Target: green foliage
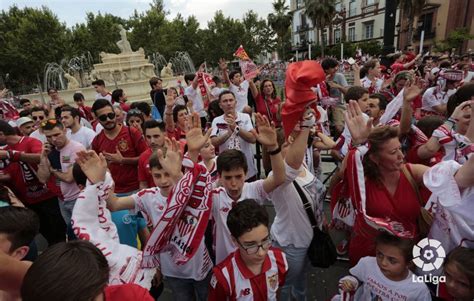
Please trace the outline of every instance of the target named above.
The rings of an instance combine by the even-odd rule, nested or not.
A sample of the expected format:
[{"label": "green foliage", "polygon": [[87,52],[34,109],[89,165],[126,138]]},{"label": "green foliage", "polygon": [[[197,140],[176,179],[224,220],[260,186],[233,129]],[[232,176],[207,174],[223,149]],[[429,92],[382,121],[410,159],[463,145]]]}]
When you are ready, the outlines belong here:
[{"label": "green foliage", "polygon": [[292,15],[289,11],[289,6],[287,6],[285,0],[274,0],[273,5],[274,13],[270,13],[267,18],[268,24],[273,30],[277,36],[278,40],[278,52],[281,60],[287,57],[289,52],[291,49],[291,41],[290,43],[291,36],[291,32],[289,35],[288,32],[289,32],[292,19]]},{"label": "green foliage", "polygon": [[67,29],[50,10],[44,7],[40,9],[28,8],[20,9],[14,6],[0,13],[0,81],[9,74],[8,88],[18,92],[25,93],[43,80],[44,67],[48,63],[58,62],[90,52],[95,63],[100,62],[100,52],[119,53],[116,43],[120,38],[118,25],[122,25],[127,30],[130,43],[134,52],[141,46],[147,55],[158,52],[168,59],[174,56],[176,51],[188,51],[196,65],[206,60],[209,65],[217,65],[218,58],[223,57],[233,61],[233,53],[242,44],[252,59],[257,60],[260,54],[271,53],[277,46],[277,39],[281,57],[288,58],[290,49],[290,30],[291,18],[284,0],[277,0],[274,4],[277,10],[273,18],[267,18],[274,23],[269,22],[253,11],[248,11],[241,20],[228,17],[221,11],[217,11],[204,30],[194,16],[185,18],[179,14],[173,19],[168,18],[168,12],[164,9],[162,0],[153,0],[148,10],[141,13],[135,11],[130,18],[124,19],[107,13],[101,14],[88,13],[84,22]]},{"label": "green foliage", "polygon": [[58,19],[50,10],[45,7],[40,9],[28,8],[19,9],[18,7],[14,6],[7,11],[2,11],[0,15],[0,53],[0,69],[4,77],[8,72],[10,80],[7,84],[13,89],[23,89],[30,88],[37,83],[37,75],[43,73],[44,66],[48,62],[58,61],[63,58],[67,48],[66,43],[67,38],[65,25],[60,23]]},{"label": "green foliage", "polygon": [[[322,29],[330,25],[336,13],[335,0],[305,0],[305,13],[307,17],[311,20],[313,25],[320,29]],[[321,55],[324,56],[325,45],[324,44],[324,39],[321,39]]]},{"label": "green foliage", "polygon": [[383,47],[382,43],[380,41],[374,40],[372,40],[367,42],[360,42],[359,44],[358,42],[356,47],[360,48],[364,54],[377,55],[382,53]]}]

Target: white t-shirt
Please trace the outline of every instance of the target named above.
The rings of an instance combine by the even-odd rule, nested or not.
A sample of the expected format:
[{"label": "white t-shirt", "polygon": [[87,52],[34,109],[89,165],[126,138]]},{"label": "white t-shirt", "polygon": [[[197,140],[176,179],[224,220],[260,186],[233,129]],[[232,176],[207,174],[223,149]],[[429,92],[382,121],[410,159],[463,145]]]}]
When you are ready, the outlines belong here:
[{"label": "white t-shirt", "polygon": [[98,99],[106,99],[110,102],[112,103],[112,97],[111,93],[108,93],[104,96],[99,93],[97,93],[95,97],[96,101]]},{"label": "white t-shirt", "polygon": [[[300,197],[293,183],[294,179],[302,189],[311,205],[317,222],[322,225],[322,200],[320,200],[321,191],[319,191],[322,186],[316,184],[317,178],[303,166],[298,170],[293,169],[285,163],[286,171],[286,179],[284,183],[269,194],[269,198],[275,206],[276,216],[271,228],[271,236],[277,241],[279,245],[284,246],[292,245],[297,248],[306,248],[310,245],[313,235],[312,227]],[[305,176],[298,178],[299,172],[305,170]]]},{"label": "white t-shirt", "polygon": [[[77,152],[85,150],[84,146],[78,142],[74,141],[70,139],[69,141],[63,148],[59,150],[60,156],[61,171],[64,173],[68,171],[72,167],[76,160],[77,156]],[[75,182],[69,183],[60,181],[60,186],[61,192],[63,196],[64,201],[71,201],[76,200],[80,192],[79,188]]]},{"label": "white t-shirt", "polygon": [[229,87],[229,90],[234,93],[236,100],[236,111],[238,112],[242,112],[244,108],[244,107],[248,105],[248,98],[249,81],[245,80],[239,85],[241,86],[237,86],[231,83]]},{"label": "white t-shirt", "polygon": [[241,196],[240,196],[239,200],[235,201],[227,194],[226,190],[222,186],[211,191],[212,197],[212,215],[215,222],[214,231],[215,235],[214,240],[216,255],[216,264],[219,264],[223,260],[231,253],[237,249],[232,240],[231,235],[226,223],[228,214],[232,208],[234,203],[247,199],[254,199],[258,202],[261,203],[268,198],[268,194],[263,189],[263,180],[259,180],[251,183],[244,183]]},{"label": "white t-shirt", "polygon": [[[244,153],[247,161],[248,169],[247,175],[247,179],[252,177],[256,175],[256,170],[254,162],[254,155],[252,147],[252,144],[246,141],[241,137],[235,133],[224,142],[224,143],[219,146],[219,152],[229,149],[238,149]],[[224,119],[224,114],[215,118],[212,123],[212,128],[211,137],[225,135],[229,131],[227,122]],[[237,116],[236,123],[238,127],[246,131],[250,131],[254,128],[249,115],[243,113],[237,112]]]},{"label": "white t-shirt", "polygon": [[354,300],[369,300],[392,301],[414,301],[418,300],[423,301],[428,301],[432,300],[428,287],[424,283],[414,282],[412,278],[413,273],[410,270],[408,275],[404,280],[398,281],[393,281],[385,277],[378,266],[375,257],[365,257],[360,259],[356,266],[350,269],[350,273],[360,281],[363,282],[356,292]]},{"label": "white t-shirt", "polygon": [[185,94],[193,103],[193,111],[198,112],[200,117],[205,117],[207,116],[207,112],[205,110],[203,100],[199,89],[194,89],[191,84],[190,86],[186,87],[185,90]]},{"label": "white t-shirt", "polygon": [[84,126],[80,126],[82,127],[75,133],[71,132],[70,139],[77,142],[81,143],[86,149],[90,149],[92,141],[96,135],[96,132]]},{"label": "white t-shirt", "polygon": [[432,136],[438,139],[438,142],[443,146],[445,153],[442,159],[443,161],[454,160],[461,164],[464,164],[468,158],[462,154],[460,147],[463,145],[468,145],[471,143],[469,139],[463,135],[457,133],[452,129],[448,131],[445,127],[439,127],[434,131]]},{"label": "white t-shirt", "polygon": [[426,90],[422,97],[422,110],[433,112],[437,112],[432,108],[435,106],[440,105],[447,104],[449,97],[454,94],[457,90],[455,89],[451,89],[446,92],[442,91],[437,91],[439,87],[431,87]]},{"label": "white t-shirt", "polygon": [[218,98],[221,92],[229,90],[227,88],[223,88],[215,87],[211,90],[210,94],[211,92],[211,94],[214,98]]},{"label": "white t-shirt", "polygon": [[[160,253],[161,272],[166,276],[184,279],[192,279],[198,281],[203,280],[208,274],[212,267],[212,263],[203,239],[198,249],[193,257],[186,263],[182,265],[175,264],[171,255],[167,251]],[[153,187],[142,190],[139,192],[131,195],[135,202],[135,211],[141,211],[149,226],[155,226],[161,218],[167,206],[167,198],[162,195],[158,187]]]},{"label": "white t-shirt", "polygon": [[473,216],[474,208],[474,187],[465,188],[461,190],[458,186],[454,178],[456,172],[463,166],[456,162],[452,161],[444,161],[437,164],[424,173],[423,178],[424,184],[432,193],[426,206],[424,206],[434,212],[434,220],[429,233],[428,237],[440,241],[442,246],[447,254],[453,249],[458,246],[470,248],[474,248],[474,220]]},{"label": "white t-shirt", "polygon": [[[367,76],[360,80],[362,87],[367,88],[365,89],[370,89],[369,92],[370,94],[374,93],[378,93],[382,89],[383,83],[384,82],[383,79],[377,78],[376,79],[374,84]],[[372,90],[371,88],[372,86]]]}]

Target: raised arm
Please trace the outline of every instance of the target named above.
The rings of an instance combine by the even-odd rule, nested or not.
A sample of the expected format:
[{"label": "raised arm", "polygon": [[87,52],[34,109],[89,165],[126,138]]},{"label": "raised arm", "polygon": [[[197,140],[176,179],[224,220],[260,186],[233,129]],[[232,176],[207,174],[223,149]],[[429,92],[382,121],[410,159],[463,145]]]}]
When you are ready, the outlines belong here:
[{"label": "raised arm", "polygon": [[173,96],[171,89],[167,89],[167,92],[165,96],[165,101],[166,103],[164,121],[165,121],[166,129],[168,132],[172,132],[175,130],[175,126],[173,118],[173,108],[176,102],[176,100]]},{"label": "raised arm", "polygon": [[403,93],[403,102],[402,106],[400,123],[399,130],[399,136],[405,135],[409,133],[411,129],[411,122],[413,115],[413,110],[411,105],[414,99],[421,94],[422,90],[418,85],[410,81],[405,87]]},{"label": "raised arm", "polygon": [[311,110],[307,110],[303,119],[297,127],[297,133],[289,147],[288,151],[285,157],[286,164],[292,168],[298,170],[301,166],[303,162],[307,147],[308,138],[311,128],[315,122],[314,112]]},{"label": "raised arm", "polygon": [[211,128],[203,136],[200,120],[199,114],[196,112],[191,115],[191,128],[186,134],[186,138],[188,149],[188,155],[193,162],[198,162],[199,153],[202,148],[208,140],[211,133]]},{"label": "raised arm", "polygon": [[263,116],[259,113],[255,113],[255,118],[257,129],[251,132],[260,143],[267,148],[270,156],[271,163],[273,174],[265,179],[263,183],[263,187],[266,193],[270,193],[272,191],[280,185],[284,183],[286,176],[285,167],[283,159],[281,154],[281,150],[278,144],[276,130],[270,123],[267,117]]},{"label": "raised arm", "polygon": [[228,69],[226,60],[224,58],[220,58],[222,59],[219,59],[219,67],[223,73],[223,78],[225,82],[229,87],[231,84],[228,73]]}]

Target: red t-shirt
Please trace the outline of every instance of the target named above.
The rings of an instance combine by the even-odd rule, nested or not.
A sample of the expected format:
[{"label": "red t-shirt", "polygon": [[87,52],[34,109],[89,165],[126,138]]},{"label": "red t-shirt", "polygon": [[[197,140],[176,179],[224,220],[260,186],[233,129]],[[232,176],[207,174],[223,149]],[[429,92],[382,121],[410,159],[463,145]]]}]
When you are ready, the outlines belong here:
[{"label": "red t-shirt", "polygon": [[154,301],[153,297],[149,293],[146,289],[136,284],[122,284],[120,285],[115,285],[107,286],[104,291],[105,299],[107,301]]},{"label": "red t-shirt", "polygon": [[125,103],[121,103],[119,104],[123,111],[128,112],[130,110],[130,106],[127,104]]},{"label": "red t-shirt", "polygon": [[208,300],[213,301],[227,300],[231,301],[240,299],[257,301],[276,300],[276,293],[279,287],[283,286],[288,269],[288,265],[285,256],[281,250],[274,248],[270,248],[263,264],[261,273],[257,275],[250,271],[243,261],[238,250],[231,254],[213,269],[214,274],[210,282],[210,286]]},{"label": "red t-shirt", "polygon": [[391,65],[392,73],[392,74],[396,74],[401,71],[405,70],[404,65],[405,64],[399,63],[395,63]]},{"label": "red t-shirt", "polygon": [[[116,153],[117,149],[121,152],[122,156],[128,158],[139,157],[139,155],[147,150],[147,146],[141,133],[133,127],[120,126],[122,127],[118,135],[112,140],[106,137],[105,130],[101,131],[94,139],[91,146],[93,150],[99,153],[105,152],[110,153]],[[124,193],[134,191],[139,188],[137,166],[128,164],[113,163],[109,162],[108,166],[113,179],[115,183],[115,193]]]},{"label": "red t-shirt", "polygon": [[[7,159],[8,160],[2,160],[3,166],[4,164],[3,172],[10,175],[11,179],[6,184],[23,203],[30,204],[34,204],[55,197],[55,195],[48,187],[48,185],[42,184],[37,177],[36,174],[38,168],[37,164],[27,163],[21,161],[13,162]],[[5,147],[6,150],[14,150],[23,152],[40,154],[42,150],[42,144],[38,139],[25,136],[21,137],[20,141],[14,145]],[[51,185],[55,185],[52,177],[51,179]]]},{"label": "red t-shirt", "polygon": [[153,180],[149,167],[149,160],[153,152],[150,148],[140,155],[138,163],[138,178],[139,182],[147,182],[148,187],[154,187],[156,186]]},{"label": "red t-shirt", "polygon": [[83,105],[85,106],[79,106],[78,109],[82,118],[84,118],[88,121],[90,121],[94,120],[92,113],[91,107],[87,106]]},{"label": "red t-shirt", "polygon": [[[268,117],[271,122],[273,121],[276,127],[280,127],[282,122],[278,120],[278,112],[279,104],[281,103],[281,99],[278,97],[274,98],[276,99],[271,99],[268,101],[265,100],[261,93],[259,93],[256,98],[255,100],[256,104],[256,111],[261,114]],[[268,116],[270,112],[271,116]]]}]

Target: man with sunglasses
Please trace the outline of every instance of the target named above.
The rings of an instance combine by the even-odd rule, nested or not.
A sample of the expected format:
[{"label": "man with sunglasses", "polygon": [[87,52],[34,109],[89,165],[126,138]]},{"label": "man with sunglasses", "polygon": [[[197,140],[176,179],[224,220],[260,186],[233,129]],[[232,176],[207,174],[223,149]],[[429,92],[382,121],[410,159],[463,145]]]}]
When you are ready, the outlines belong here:
[{"label": "man with sunglasses", "polygon": [[265,208],[252,199],[246,199],[236,204],[229,212],[227,222],[233,240],[238,249],[230,255],[213,269],[214,274],[210,281],[209,300],[252,300],[256,301],[265,300],[277,300],[277,290],[284,284],[288,266],[284,253],[280,250],[271,247],[272,241],[268,228],[269,218]]},{"label": "man with sunglasses", "polygon": [[[138,173],[137,170],[139,156],[147,150],[147,145],[141,133],[133,127],[128,127],[117,121],[117,116],[111,103],[106,99],[98,99],[93,103],[92,110],[103,129],[92,141],[91,148],[98,154],[102,152],[107,161],[110,172],[115,183],[115,188],[114,192],[119,196],[128,196],[135,192],[139,189]],[[136,215],[131,214],[127,211],[122,210],[113,213],[112,218],[117,227],[121,243],[136,247],[137,222],[140,223],[144,219],[137,219]],[[146,225],[142,222],[143,229]]]}]

